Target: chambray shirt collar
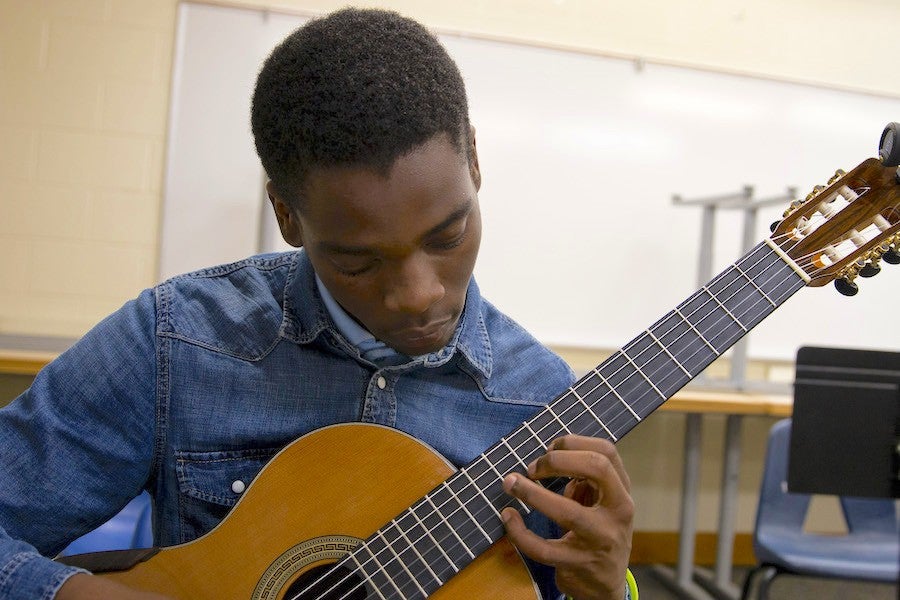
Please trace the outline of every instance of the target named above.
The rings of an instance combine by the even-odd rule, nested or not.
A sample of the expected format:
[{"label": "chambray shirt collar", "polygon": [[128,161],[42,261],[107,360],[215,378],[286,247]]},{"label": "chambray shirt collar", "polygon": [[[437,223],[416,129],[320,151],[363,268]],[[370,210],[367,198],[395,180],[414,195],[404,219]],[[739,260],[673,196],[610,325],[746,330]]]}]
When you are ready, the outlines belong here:
[{"label": "chambray shirt collar", "polygon": [[[346,341],[351,348],[356,346],[356,335],[349,337],[337,326],[317,288],[315,272],[304,250],[299,250],[285,285],[283,305],[284,315],[281,330],[282,336],[301,344],[311,343],[324,331],[329,330],[336,336]],[[457,353],[485,378],[490,378],[492,370],[491,344],[481,308],[482,297],[473,277],[468,286],[464,311],[453,337],[445,347],[433,353],[413,358],[400,368],[421,364],[427,367],[436,367],[446,363]],[[367,334],[364,329],[358,328]]]}]

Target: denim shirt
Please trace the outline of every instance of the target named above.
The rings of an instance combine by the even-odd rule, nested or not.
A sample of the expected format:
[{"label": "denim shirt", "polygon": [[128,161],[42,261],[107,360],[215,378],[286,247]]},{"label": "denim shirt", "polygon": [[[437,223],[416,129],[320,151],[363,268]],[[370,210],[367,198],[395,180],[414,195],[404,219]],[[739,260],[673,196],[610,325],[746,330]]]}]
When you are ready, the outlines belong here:
[{"label": "denim shirt", "polygon": [[[314,273],[304,251],[265,255],[176,277],[144,292],[107,318],[38,374],[31,387],[0,414],[0,598],[51,598],[74,570],[40,556],[53,556],[74,539],[106,521],[144,488],[154,497],[154,540],[160,547],[187,542],[211,530],[239,500],[239,482],[249,484],[269,459],[289,442],[313,430],[336,423],[359,421],[400,429],[429,445],[458,467],[469,462],[570,385],[575,379],[570,367],[481,297],[474,280],[469,285],[464,312],[451,343],[441,350],[400,365],[381,367],[362,358],[334,325],[316,289]],[[557,597],[551,570],[529,563],[546,599]],[[535,512],[529,526],[547,536],[549,523]]]}]

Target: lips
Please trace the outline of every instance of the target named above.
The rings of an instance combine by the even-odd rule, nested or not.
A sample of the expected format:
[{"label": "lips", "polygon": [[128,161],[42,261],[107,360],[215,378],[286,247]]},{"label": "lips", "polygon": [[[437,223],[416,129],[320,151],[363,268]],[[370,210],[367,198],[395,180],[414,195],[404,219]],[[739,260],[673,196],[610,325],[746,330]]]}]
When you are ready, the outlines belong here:
[{"label": "lips", "polygon": [[409,354],[423,354],[437,349],[445,343],[446,331],[453,320],[452,316],[421,327],[415,327],[398,330],[391,337],[398,346],[405,348]]}]

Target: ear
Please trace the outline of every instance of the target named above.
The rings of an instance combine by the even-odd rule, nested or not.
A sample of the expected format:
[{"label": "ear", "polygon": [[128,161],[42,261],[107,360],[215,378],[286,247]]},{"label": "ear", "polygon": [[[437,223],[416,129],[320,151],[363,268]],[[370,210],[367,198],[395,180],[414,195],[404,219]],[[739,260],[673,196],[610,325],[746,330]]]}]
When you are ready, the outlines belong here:
[{"label": "ear", "polygon": [[266,185],[267,194],[273,208],[283,239],[290,245],[298,248],[303,246],[302,233],[302,229],[297,216],[289,203],[284,200],[278,195],[272,182],[268,181]]},{"label": "ear", "polygon": [[476,191],[480,190],[481,182],[481,177],[476,147],[475,134],[475,127],[470,125],[470,146],[468,149],[468,159],[470,174],[475,187]]}]

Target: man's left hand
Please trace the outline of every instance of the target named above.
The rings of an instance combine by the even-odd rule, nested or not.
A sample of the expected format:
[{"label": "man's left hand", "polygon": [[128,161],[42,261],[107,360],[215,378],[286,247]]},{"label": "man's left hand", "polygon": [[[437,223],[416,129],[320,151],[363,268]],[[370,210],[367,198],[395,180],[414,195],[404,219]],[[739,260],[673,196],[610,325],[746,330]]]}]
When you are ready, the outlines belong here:
[{"label": "man's left hand", "polygon": [[[570,435],[553,440],[547,452],[529,465],[527,475],[511,474],[504,478],[503,486],[505,491],[555,521],[565,532],[560,539],[544,539],[527,529],[520,514],[513,508],[506,508],[502,514],[509,539],[526,555],[536,561],[555,567],[557,586],[562,592],[579,600],[623,600],[625,593],[625,576],[631,548],[634,506],[630,493],[630,481],[615,445],[604,439]],[[551,477],[571,477],[562,495],[549,491],[533,481]]]}]

